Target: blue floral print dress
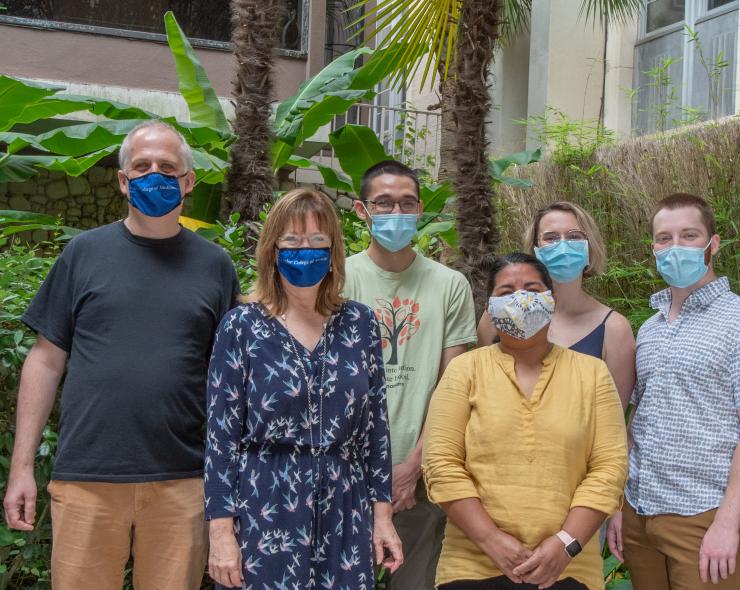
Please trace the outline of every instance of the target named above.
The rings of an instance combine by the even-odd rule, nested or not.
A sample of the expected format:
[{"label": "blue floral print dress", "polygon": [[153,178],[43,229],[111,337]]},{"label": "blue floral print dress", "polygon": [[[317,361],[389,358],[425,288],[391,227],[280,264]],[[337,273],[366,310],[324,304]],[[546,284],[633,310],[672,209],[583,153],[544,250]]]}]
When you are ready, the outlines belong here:
[{"label": "blue floral print dress", "polygon": [[391,500],[391,457],[379,326],[370,308],[349,300],[329,320],[322,337],[312,353],[291,337],[283,325],[259,303],[248,303],[229,312],[218,327],[209,368],[205,476],[206,519],[233,517],[237,539],[241,549],[245,590],[301,590],[308,588],[343,590],[371,590],[374,586],[372,538],[373,502]]}]

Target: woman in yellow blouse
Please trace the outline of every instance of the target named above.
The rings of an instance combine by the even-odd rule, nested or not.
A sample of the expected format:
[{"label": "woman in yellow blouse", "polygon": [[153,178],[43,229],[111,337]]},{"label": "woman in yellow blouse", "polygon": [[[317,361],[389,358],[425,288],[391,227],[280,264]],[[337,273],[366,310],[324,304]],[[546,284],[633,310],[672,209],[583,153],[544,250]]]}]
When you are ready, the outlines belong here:
[{"label": "woman in yellow blouse", "polygon": [[559,590],[604,590],[598,539],[593,536],[606,517],[619,509],[626,475],[627,456],[625,427],[619,397],[606,365],[601,360],[549,343],[546,330],[554,309],[551,280],[544,265],[530,255],[517,253],[499,258],[491,272],[489,314],[500,335],[500,343],[466,353],[451,361],[432,398],[427,420],[423,467],[430,499],[439,504],[449,517],[436,580],[439,590],[519,590],[552,588]]}]

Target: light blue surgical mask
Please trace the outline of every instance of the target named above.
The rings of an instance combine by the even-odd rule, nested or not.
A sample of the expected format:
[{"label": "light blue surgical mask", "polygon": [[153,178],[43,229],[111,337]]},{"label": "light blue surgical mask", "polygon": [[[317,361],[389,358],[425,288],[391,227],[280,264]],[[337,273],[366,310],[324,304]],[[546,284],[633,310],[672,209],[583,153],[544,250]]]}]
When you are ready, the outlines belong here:
[{"label": "light blue surgical mask", "polygon": [[587,240],[567,240],[561,239],[555,244],[534,248],[535,255],[546,267],[552,278],[559,283],[569,283],[580,277],[589,263],[589,249]]},{"label": "light blue surgical mask", "polygon": [[696,283],[703,278],[708,270],[708,266],[705,262],[705,251],[711,244],[711,240],[705,248],[682,246],[677,245],[653,252],[656,259],[656,268],[666,282],[672,287],[681,288],[686,288]]},{"label": "light blue surgical mask", "polygon": [[379,214],[371,216],[372,223],[370,227],[372,235],[383,248],[391,252],[395,252],[399,251],[408,245],[411,241],[416,232],[418,214]]}]

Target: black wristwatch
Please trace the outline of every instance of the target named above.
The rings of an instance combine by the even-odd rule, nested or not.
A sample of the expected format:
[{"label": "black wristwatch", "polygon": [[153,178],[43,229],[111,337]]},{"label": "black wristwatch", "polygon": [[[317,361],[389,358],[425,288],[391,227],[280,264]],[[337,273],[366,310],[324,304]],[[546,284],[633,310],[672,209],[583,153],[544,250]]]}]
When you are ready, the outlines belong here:
[{"label": "black wristwatch", "polygon": [[565,552],[572,558],[579,554],[583,550],[578,540],[574,538],[565,531],[561,529],[556,535],[564,545]]}]

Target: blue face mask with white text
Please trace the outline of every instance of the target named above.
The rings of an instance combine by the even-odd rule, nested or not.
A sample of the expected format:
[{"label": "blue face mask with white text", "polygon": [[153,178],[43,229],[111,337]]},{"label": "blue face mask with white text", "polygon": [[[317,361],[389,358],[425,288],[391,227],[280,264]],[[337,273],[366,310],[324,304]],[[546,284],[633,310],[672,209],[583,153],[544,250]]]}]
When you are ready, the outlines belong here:
[{"label": "blue face mask with white text", "polygon": [[278,249],[277,267],[281,275],[292,285],[298,287],[311,287],[322,281],[329,271],[331,262],[331,248],[286,248]]},{"label": "blue face mask with white text", "polygon": [[165,175],[158,172],[153,172],[131,179],[127,177],[130,202],[135,208],[148,217],[162,217],[173,211],[183,200],[178,180],[182,177]]}]

